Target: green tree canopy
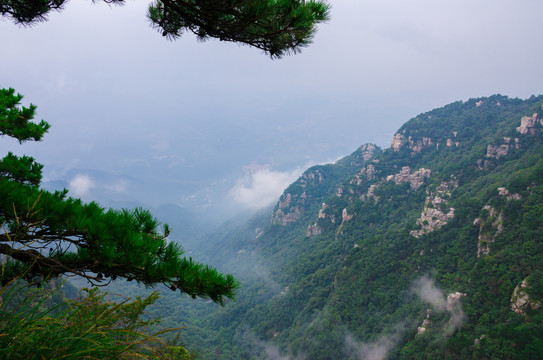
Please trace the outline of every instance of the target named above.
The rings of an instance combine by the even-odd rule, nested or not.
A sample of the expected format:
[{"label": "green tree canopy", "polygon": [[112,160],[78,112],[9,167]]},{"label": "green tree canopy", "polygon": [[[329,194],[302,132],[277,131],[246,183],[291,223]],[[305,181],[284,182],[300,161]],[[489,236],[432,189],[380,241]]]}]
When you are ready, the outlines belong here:
[{"label": "green tree canopy", "polygon": [[[117,277],[136,281],[150,287],[162,283],[174,290],[178,290],[193,297],[209,298],[222,305],[224,299],[233,297],[238,284],[232,275],[222,275],[212,268],[183,257],[183,250],[179,244],[166,240],[169,230],[167,224],[159,231],[159,223],[148,211],[141,209],[116,211],[104,209],[94,202],[88,203],[67,196],[67,190],[50,193],[39,188],[42,166],[29,156],[18,157],[10,153],[0,161],[0,252],[3,262],[3,281],[7,282],[24,273],[28,280],[40,282],[45,278],[56,277],[62,275],[82,277],[97,285],[106,284]],[[11,89],[0,89],[0,134],[13,137],[21,142],[28,140],[40,140],[49,128],[49,124],[43,121],[36,123],[32,122],[36,108],[33,104],[27,108],[19,106],[22,96]]]},{"label": "green tree canopy", "polygon": [[[271,56],[278,58],[286,54],[299,52],[303,47],[309,45],[316,30],[317,24],[328,19],[330,6],[323,1],[311,0],[155,0],[149,5],[148,16],[154,26],[165,36],[174,39],[182,35],[186,31],[192,32],[201,40],[212,38],[244,44],[260,49]],[[0,13],[18,23],[26,25],[45,20],[50,11],[61,11],[67,0],[0,0]],[[123,4],[126,0],[102,0],[107,3]]]}]

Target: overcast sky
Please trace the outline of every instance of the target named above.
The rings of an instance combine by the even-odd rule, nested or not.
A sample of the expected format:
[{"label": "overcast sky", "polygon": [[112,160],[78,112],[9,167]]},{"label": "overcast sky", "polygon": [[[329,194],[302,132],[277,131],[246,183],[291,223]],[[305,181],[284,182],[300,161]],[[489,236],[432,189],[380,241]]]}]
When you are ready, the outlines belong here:
[{"label": "overcast sky", "polygon": [[213,40],[200,44],[190,33],[171,43],[151,28],[145,14],[148,1],[137,0],[120,7],[80,0],[72,0],[61,14],[52,14],[48,22],[24,29],[5,19],[0,22],[0,87],[12,87],[25,96],[24,102],[38,104],[38,117],[53,125],[42,143],[18,145],[8,139],[1,139],[0,152],[30,153],[45,165],[45,181],[70,188],[73,195],[89,199],[129,199],[153,205],[170,202],[183,206],[216,206],[218,202],[259,206],[278,197],[284,188],[310,164],[332,161],[351,152],[364,143],[371,142],[387,148],[395,131],[413,116],[454,101],[497,94],[523,98],[542,93],[543,78],[540,16],[543,12],[542,0],[470,0],[440,1],[332,0],[331,21],[320,26],[312,45],[300,54],[273,61],[256,49]]}]

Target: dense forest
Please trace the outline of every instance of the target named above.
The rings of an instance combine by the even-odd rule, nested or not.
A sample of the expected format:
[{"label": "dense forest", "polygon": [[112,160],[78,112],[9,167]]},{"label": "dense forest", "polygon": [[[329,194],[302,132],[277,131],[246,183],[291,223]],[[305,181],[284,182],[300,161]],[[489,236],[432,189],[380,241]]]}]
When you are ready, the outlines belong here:
[{"label": "dense forest", "polygon": [[195,242],[193,255],[218,267],[221,271],[232,272],[242,285],[236,300],[221,308],[205,302],[176,301],[166,295],[152,313],[161,316],[166,325],[183,324],[183,340],[191,351],[205,359],[536,359],[543,353],[543,320],[540,306],[543,299],[543,245],[541,235],[543,228],[543,96],[523,100],[496,95],[491,97],[458,102],[421,114],[404,124],[395,135],[390,148],[383,150],[372,144],[363,145],[352,154],[334,163],[310,168],[294,183],[286,189],[275,207],[251,217],[239,218]]}]

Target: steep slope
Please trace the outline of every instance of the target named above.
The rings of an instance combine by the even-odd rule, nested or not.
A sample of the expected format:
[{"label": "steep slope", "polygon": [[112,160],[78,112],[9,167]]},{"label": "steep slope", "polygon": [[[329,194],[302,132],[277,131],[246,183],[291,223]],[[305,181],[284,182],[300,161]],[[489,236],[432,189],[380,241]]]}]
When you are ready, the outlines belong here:
[{"label": "steep slope", "polygon": [[272,213],[268,226],[260,216],[257,230],[248,226],[229,232],[227,247],[221,248],[220,241],[210,242],[209,248],[217,248],[214,263],[245,264],[236,270],[244,285],[238,300],[217,311],[210,311],[197,326],[218,343],[213,352],[200,349],[207,359],[237,358],[336,359],[428,359],[441,358],[536,359],[543,353],[543,314],[540,306],[543,299],[543,96],[523,100],[495,96],[454,103],[417,116],[401,127],[392,140],[391,147],[383,151],[369,144],[336,163],[310,169],[285,191]]}]

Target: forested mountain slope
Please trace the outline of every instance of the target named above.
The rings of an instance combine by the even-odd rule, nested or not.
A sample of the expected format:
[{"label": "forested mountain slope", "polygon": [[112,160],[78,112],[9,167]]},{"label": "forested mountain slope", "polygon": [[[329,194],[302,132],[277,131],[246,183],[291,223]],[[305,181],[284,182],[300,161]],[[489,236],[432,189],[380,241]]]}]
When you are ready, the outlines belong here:
[{"label": "forested mountain slope", "polygon": [[[401,127],[395,135],[390,148],[383,150],[369,143],[337,163],[310,168],[286,190],[272,212],[218,234],[202,248],[223,271],[233,271],[243,285],[237,300],[220,309],[200,310],[198,322],[187,320],[187,340],[207,359],[386,359],[472,358],[477,359],[537,359],[543,354],[543,250],[543,96],[523,100],[495,96],[454,103],[417,116]],[[207,335],[204,340],[194,337],[199,330]]]}]

